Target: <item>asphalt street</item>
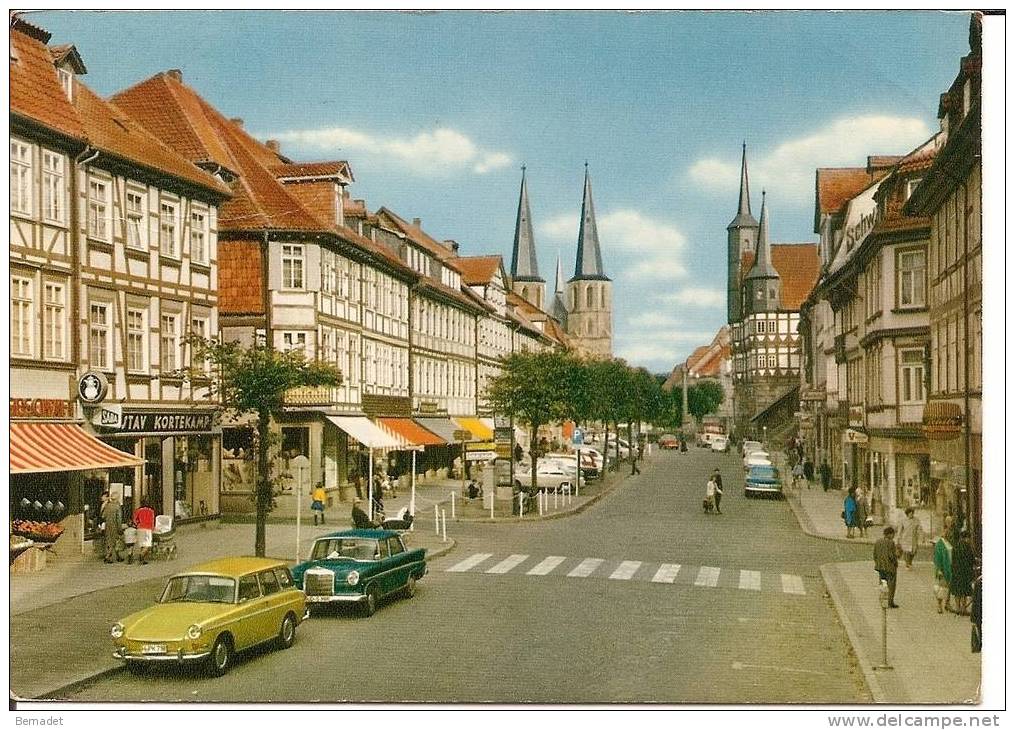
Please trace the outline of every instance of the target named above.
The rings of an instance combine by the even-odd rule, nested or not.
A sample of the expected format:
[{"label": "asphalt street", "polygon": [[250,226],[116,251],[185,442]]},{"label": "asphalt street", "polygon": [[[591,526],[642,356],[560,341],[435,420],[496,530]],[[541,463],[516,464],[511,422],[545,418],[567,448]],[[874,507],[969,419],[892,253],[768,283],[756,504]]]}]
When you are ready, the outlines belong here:
[{"label": "asphalt street", "polygon": [[[805,537],[784,500],[745,499],[739,459],[694,449],[687,453],[661,452],[637,475],[585,512],[570,518],[525,524],[448,524],[458,549],[433,562],[414,599],[388,602],[369,620],[347,610],[312,619],[300,627],[295,647],[284,651],[261,650],[241,658],[228,676],[213,680],[196,671],[160,668],[141,677],[118,671],[63,696],[72,701],[245,702],[636,703],[869,703],[846,636],[824,591],[818,566],[828,562],[866,559],[869,547]],[[704,514],[701,507],[708,472],[719,465],[725,485],[722,514]],[[104,627],[81,626],[96,633],[96,641],[108,641]],[[138,593],[155,589],[139,584]]]}]

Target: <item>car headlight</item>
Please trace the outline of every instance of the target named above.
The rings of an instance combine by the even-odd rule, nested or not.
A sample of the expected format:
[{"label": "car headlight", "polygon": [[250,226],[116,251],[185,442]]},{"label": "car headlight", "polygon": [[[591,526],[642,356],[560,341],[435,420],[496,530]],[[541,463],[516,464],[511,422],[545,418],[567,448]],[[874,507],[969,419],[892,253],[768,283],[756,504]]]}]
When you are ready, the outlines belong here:
[{"label": "car headlight", "polygon": [[189,627],[186,633],[187,638],[194,640],[198,639],[201,635],[203,630],[199,625],[195,624]]},{"label": "car headlight", "polygon": [[346,578],[346,581],[350,586],[354,586],[358,584],[360,578],[360,574],[354,570],[349,572]]},{"label": "car headlight", "polygon": [[122,624],[117,623],[112,626],[111,631],[111,636],[114,638],[121,638],[124,634],[124,628]]}]

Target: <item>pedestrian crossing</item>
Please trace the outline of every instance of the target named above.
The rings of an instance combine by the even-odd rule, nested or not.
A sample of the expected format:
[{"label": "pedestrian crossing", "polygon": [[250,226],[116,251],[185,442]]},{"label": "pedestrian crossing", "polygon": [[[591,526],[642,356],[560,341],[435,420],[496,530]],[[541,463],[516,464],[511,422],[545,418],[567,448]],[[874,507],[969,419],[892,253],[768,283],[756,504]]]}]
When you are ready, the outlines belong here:
[{"label": "pedestrian crossing", "polygon": [[765,573],[755,570],[724,568],[716,566],[689,566],[676,563],[648,563],[632,560],[609,561],[601,558],[574,558],[556,555],[535,557],[527,554],[513,554],[498,557],[492,553],[475,553],[443,569],[446,573],[465,573],[499,575],[521,575],[541,577],[598,578],[614,581],[628,581],[686,585],[698,588],[727,588],[753,592],[774,592],[790,595],[803,596],[809,594],[803,576],[783,573]]}]

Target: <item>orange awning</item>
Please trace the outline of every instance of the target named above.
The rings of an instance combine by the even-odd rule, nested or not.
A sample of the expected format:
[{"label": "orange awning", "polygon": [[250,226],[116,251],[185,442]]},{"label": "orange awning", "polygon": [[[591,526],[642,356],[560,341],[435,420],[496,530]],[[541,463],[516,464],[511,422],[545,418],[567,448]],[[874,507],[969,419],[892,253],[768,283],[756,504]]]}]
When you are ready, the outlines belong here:
[{"label": "orange awning", "polygon": [[11,423],[10,428],[10,474],[17,474],[87,470],[138,466],[144,464],[143,460],[112,447],[85,432],[79,425],[70,423]]},{"label": "orange awning", "polygon": [[409,418],[377,418],[378,422],[385,427],[401,436],[410,444],[416,446],[441,446],[446,445],[446,441]]}]

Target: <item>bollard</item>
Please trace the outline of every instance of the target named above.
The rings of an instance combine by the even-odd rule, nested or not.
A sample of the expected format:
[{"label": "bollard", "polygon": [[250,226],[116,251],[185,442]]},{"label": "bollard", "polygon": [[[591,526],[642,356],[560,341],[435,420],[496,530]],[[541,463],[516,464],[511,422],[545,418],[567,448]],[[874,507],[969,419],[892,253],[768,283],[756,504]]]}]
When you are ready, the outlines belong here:
[{"label": "bollard", "polygon": [[442,534],[442,542],[447,542],[446,525],[446,512],[443,510],[441,510]]},{"label": "bollard", "polygon": [[537,496],[537,500],[538,512],[541,517],[544,512],[544,504],[546,496],[544,492],[539,492]]},{"label": "bollard", "polygon": [[451,504],[451,514],[453,522],[456,518],[456,496],[454,491],[450,492]]},{"label": "bollard", "polygon": [[558,509],[558,490],[554,490],[554,510]]},{"label": "bollard", "polygon": [[524,496],[525,498],[524,492],[519,492],[519,516],[521,519],[524,515]]},{"label": "bollard", "polygon": [[435,534],[440,535],[440,525],[439,508],[437,504],[434,505],[435,519]]}]

